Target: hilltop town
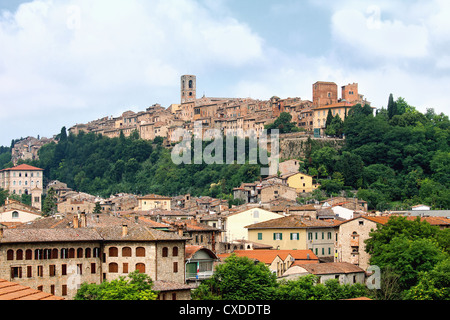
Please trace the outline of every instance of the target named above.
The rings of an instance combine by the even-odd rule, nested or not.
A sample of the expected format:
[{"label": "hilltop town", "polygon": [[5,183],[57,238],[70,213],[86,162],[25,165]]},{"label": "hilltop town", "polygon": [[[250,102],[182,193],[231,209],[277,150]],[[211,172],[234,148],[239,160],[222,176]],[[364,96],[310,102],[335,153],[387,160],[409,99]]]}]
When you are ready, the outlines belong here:
[{"label": "hilltop town", "polygon": [[[334,141],[326,135],[328,114],[345,120],[351,107],[360,104],[362,111],[357,121],[372,119],[373,108],[358,91],[358,83],[344,85],[339,99],[337,83],[319,81],[312,85],[312,101],[295,98],[281,99],[275,96],[266,101],[243,98],[196,98],[196,76],[184,74],[181,78],[181,101],[166,108],[156,104],[139,113],[128,111],[117,117],[107,117],[68,128],[72,138],[90,132],[106,138],[129,137],[137,133],[138,138],[151,142],[145,147],[151,151],[153,141],[160,140],[155,150],[167,150],[177,129],[193,132],[196,120],[202,122],[202,130],[217,129],[225,135],[251,130],[258,136],[283,113],[288,113],[300,131],[280,136],[287,141],[277,173],[243,181],[231,189],[231,200],[223,197],[193,195],[177,190],[176,194],[119,192],[106,197],[73,189],[67,182],[45,177],[45,169],[31,165],[39,162],[39,149],[46,145],[67,146],[68,136],[36,139],[29,137],[16,142],[12,150],[11,160],[13,165],[0,171],[0,185],[6,195],[0,211],[0,299],[10,300],[19,299],[74,299],[83,283],[98,284],[127,276],[136,271],[149,276],[153,281],[153,287],[159,300],[190,300],[193,293],[206,281],[213,278],[217,267],[228,263],[230,257],[246,257],[255,263],[262,263],[278,283],[286,284],[306,276],[315,276],[319,285],[330,280],[337,281],[337,285],[359,285],[378,290],[370,259],[379,253],[367,249],[375,230],[382,230],[396,223],[411,224],[412,230],[428,230],[422,234],[435,238],[433,245],[439,246],[433,261],[437,263],[440,250],[446,251],[445,234],[450,227],[449,210],[436,210],[436,200],[423,193],[412,199],[431,199],[433,206],[420,204],[403,208],[382,210],[386,205],[384,198],[374,199],[370,193],[367,201],[358,196],[375,186],[386,189],[394,186],[395,171],[376,162],[365,172],[363,160],[347,151],[339,157],[337,149],[317,147],[307,160],[291,153],[301,148],[292,147],[291,141],[310,139]],[[66,157],[48,161],[48,167],[71,170]],[[433,179],[445,184],[445,169],[433,167]],[[97,168],[102,176],[110,174],[122,158],[117,158],[106,174],[103,167]],[[93,168],[107,161],[96,154]],[[215,181],[205,188],[224,187],[223,181]],[[80,181],[87,176],[85,172],[72,180]],[[303,162],[308,162],[310,171],[302,170]],[[130,179],[129,185],[139,184],[138,179]],[[23,196],[29,197],[29,204],[22,203]],[[162,153],[155,153],[153,166]],[[393,123],[403,120],[398,114]],[[357,169],[359,176],[350,180]],[[438,150],[432,157],[442,157]],[[122,169],[116,183],[123,178]],[[47,158],[54,156],[48,149]],[[311,195],[320,193],[323,199]],[[140,164],[133,158],[131,164]],[[405,183],[400,175],[401,187]],[[327,161],[336,161],[331,166]]]}]

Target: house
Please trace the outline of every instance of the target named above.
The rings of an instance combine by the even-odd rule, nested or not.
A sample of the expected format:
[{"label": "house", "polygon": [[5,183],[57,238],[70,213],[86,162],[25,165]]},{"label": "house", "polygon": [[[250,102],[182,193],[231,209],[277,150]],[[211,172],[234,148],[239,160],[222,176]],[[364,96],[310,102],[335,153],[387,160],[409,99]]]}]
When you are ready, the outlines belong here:
[{"label": "house", "polygon": [[11,168],[0,170],[0,188],[8,191],[13,194],[22,195],[31,195],[31,206],[41,211],[41,202],[43,183],[43,173],[44,169],[37,168],[26,164],[22,164]]},{"label": "house", "polygon": [[258,242],[273,246],[274,248],[282,250],[312,250],[316,256],[321,258],[332,257],[334,250],[336,230],[336,224],[332,222],[291,215],[284,217],[270,220],[246,226],[248,230],[248,240]]},{"label": "house", "polygon": [[420,204],[418,205],[414,205],[416,206],[411,207],[411,210],[416,211],[421,211],[430,210],[431,208],[431,207],[426,205]]},{"label": "house", "polygon": [[223,241],[226,242],[230,242],[234,240],[248,240],[248,232],[245,227],[251,224],[279,218],[283,217],[283,215],[266,210],[259,207],[252,208],[244,209],[243,210],[227,214],[228,215],[223,214],[224,220],[224,229],[225,231]]},{"label": "house", "polygon": [[319,260],[317,256],[310,250],[260,250],[237,250],[232,253],[220,254],[219,257],[223,260],[227,259],[231,254],[235,254],[238,257],[247,257],[258,262],[264,263],[274,273],[279,277],[294,263],[307,263],[318,264]]},{"label": "house", "polygon": [[184,284],[170,281],[160,280],[156,280],[158,281],[153,281],[153,285],[152,290],[157,292],[158,296],[157,300],[191,300],[191,295],[192,285]]},{"label": "house", "polygon": [[5,208],[1,208],[4,209],[0,211],[0,223],[6,224],[10,223],[11,224],[15,224],[26,223],[41,218],[42,216],[41,214],[36,212],[37,211],[32,211],[25,209],[17,209],[13,207],[14,206],[10,207],[6,204]]},{"label": "house", "polygon": [[72,217],[54,217],[38,220],[13,229],[0,229],[0,278],[54,294],[72,300],[82,282],[101,284],[103,280],[110,281],[136,270],[149,275],[153,281],[165,281],[184,284],[185,246],[187,238],[181,237],[176,233],[156,230],[130,220],[102,214],[97,216],[80,214]]},{"label": "house", "polygon": [[161,195],[150,194],[144,196],[138,197],[138,206],[139,210],[164,209],[163,210],[171,211],[171,202],[172,198],[170,197],[161,196]]},{"label": "house", "polygon": [[207,248],[200,246],[186,245],[185,250],[185,259],[186,263],[185,274],[185,278],[187,283],[192,282],[196,282],[200,280],[208,279],[213,275],[215,263],[219,260],[218,256],[212,251]]},{"label": "house", "polygon": [[280,184],[273,184],[269,185],[266,185],[261,188],[260,193],[260,198],[259,198],[262,203],[267,203],[271,201],[276,199],[283,198],[288,200],[295,201],[297,197],[296,189],[290,187],[286,185]]},{"label": "house", "polygon": [[78,213],[83,212],[88,213],[92,213],[95,207],[95,203],[87,200],[78,200],[70,198],[57,204],[57,209],[58,213]]},{"label": "house", "polygon": [[354,284],[358,283],[363,284],[365,283],[365,271],[361,268],[350,263],[342,262],[332,262],[328,263],[309,264],[297,263],[293,264],[283,275],[283,278],[292,279],[299,278],[297,277],[312,274],[319,277],[319,283],[324,283],[328,280],[333,279],[338,279],[340,284]]},{"label": "house", "polygon": [[281,175],[288,174],[286,173],[298,172],[299,170],[300,164],[300,160],[294,159],[290,159],[292,160],[287,160],[279,163],[279,167],[278,170],[280,171]]},{"label": "house", "polygon": [[202,246],[213,252],[216,252],[218,244],[221,242],[221,234],[222,230],[202,223],[198,222],[194,219],[178,221],[167,221],[177,229],[180,236],[184,235],[190,238],[187,242],[191,245]]},{"label": "house", "polygon": [[281,177],[284,183],[288,185],[290,187],[295,189],[297,193],[307,193],[312,192],[316,189],[317,189],[319,185],[313,183],[313,177],[309,175],[299,172],[293,172],[282,175]]}]

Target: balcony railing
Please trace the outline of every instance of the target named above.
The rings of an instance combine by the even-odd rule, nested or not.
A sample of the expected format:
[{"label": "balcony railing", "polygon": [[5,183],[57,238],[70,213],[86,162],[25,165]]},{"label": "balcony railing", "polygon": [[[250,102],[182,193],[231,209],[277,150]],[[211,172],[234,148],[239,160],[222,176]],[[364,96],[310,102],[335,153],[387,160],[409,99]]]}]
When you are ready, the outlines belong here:
[{"label": "balcony railing", "polygon": [[192,273],[186,273],[186,280],[202,280],[210,278],[213,274],[213,271],[202,271],[204,272]]}]

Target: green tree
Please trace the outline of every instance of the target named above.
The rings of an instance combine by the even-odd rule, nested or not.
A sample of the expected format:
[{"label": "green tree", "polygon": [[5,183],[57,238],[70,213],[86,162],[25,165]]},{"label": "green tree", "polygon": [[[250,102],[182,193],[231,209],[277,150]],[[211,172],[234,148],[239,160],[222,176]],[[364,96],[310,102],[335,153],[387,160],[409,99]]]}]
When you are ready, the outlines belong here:
[{"label": "green tree", "polygon": [[388,113],[388,118],[391,119],[396,115],[398,114],[397,107],[397,105],[395,101],[394,100],[392,93],[389,96],[387,109]]},{"label": "green tree", "polygon": [[157,292],[152,290],[153,282],[149,276],[138,271],[135,271],[130,273],[127,278],[122,276],[117,279],[110,281],[104,281],[100,284],[93,284],[83,283],[74,298],[74,300],[157,300]]},{"label": "green tree", "polygon": [[102,208],[101,207],[100,202],[96,202],[95,205],[93,212],[94,214],[98,214],[102,212]]},{"label": "green tree", "polygon": [[52,188],[50,188],[46,196],[42,206],[42,211],[44,216],[48,216],[53,213],[55,213],[57,208],[57,202],[56,193],[54,189]]},{"label": "green tree", "polygon": [[260,262],[255,265],[255,262],[246,257],[237,257],[234,253],[226,259],[224,264],[218,265],[212,277],[202,282],[198,288],[193,293],[192,297],[197,300],[208,299],[241,300],[268,300],[273,298],[274,290],[277,284],[276,277],[269,269],[266,265]]},{"label": "green tree", "polygon": [[300,128],[296,126],[296,122],[291,122],[292,118],[291,114],[290,114],[286,112],[282,112],[278,118],[271,124],[265,126],[265,129],[270,133],[272,129],[278,129],[280,134],[285,133],[296,132],[300,131]]}]

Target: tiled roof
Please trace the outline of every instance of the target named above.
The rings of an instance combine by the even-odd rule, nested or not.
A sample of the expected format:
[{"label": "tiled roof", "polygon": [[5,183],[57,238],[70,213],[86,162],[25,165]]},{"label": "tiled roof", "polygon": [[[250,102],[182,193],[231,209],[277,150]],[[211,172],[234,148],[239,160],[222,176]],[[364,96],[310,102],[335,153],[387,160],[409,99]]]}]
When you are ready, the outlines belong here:
[{"label": "tiled roof", "polygon": [[7,281],[3,279],[0,279],[0,300],[64,300],[64,298],[60,297],[47,293],[37,290],[15,283]]},{"label": "tiled roof", "polygon": [[142,196],[137,198],[140,199],[146,199],[151,200],[155,199],[156,201],[156,199],[163,200],[170,200],[173,198],[165,196],[164,196],[153,194],[149,194],[147,195]]},{"label": "tiled roof", "polygon": [[202,246],[186,245],[185,248],[185,259],[189,259],[193,257],[195,254],[197,252],[201,250],[205,251],[212,259],[216,259],[218,258],[214,252]]},{"label": "tiled roof", "polygon": [[22,164],[11,168],[8,168],[0,171],[41,171],[45,170],[40,168],[34,167],[26,164]]},{"label": "tiled roof", "polygon": [[[318,262],[318,257],[310,250],[263,250],[259,249],[257,250],[236,250],[233,252],[236,256],[241,257],[246,257],[257,260],[266,264],[272,263],[274,259],[278,256],[284,261],[290,254],[295,260],[309,260]],[[227,253],[225,254],[219,254],[218,256],[223,259],[224,259],[231,255],[231,253]],[[309,259],[307,258],[309,254]]]},{"label": "tiled roof", "polygon": [[190,285],[184,284],[168,281],[156,280],[158,281],[153,281],[153,285],[152,290],[160,292],[169,291],[187,290],[191,290],[192,286]]},{"label": "tiled roof", "polygon": [[353,264],[345,262],[332,262],[330,263],[308,264],[297,264],[295,265],[305,269],[310,273],[316,275],[327,274],[350,273],[365,272],[363,269]]}]

